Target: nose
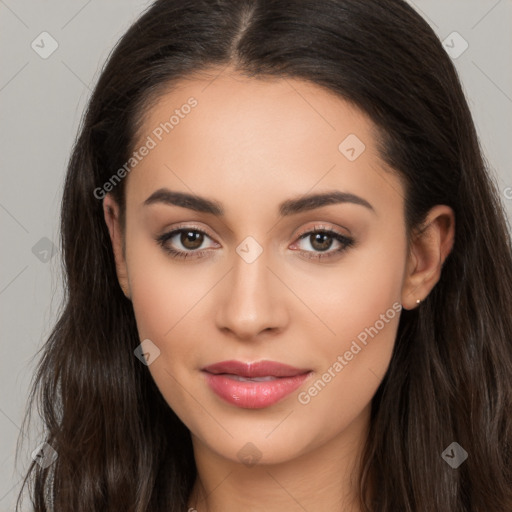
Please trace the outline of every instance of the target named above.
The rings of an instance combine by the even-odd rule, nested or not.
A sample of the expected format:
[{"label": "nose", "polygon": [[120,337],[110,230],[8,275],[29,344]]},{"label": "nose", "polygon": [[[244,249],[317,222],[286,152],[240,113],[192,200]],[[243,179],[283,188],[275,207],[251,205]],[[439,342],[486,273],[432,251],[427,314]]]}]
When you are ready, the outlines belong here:
[{"label": "nose", "polygon": [[267,334],[276,334],[284,330],[288,321],[288,315],[286,307],[286,288],[268,266],[267,252],[263,252],[256,260],[249,263],[235,253],[233,267],[224,280],[217,298],[217,306],[216,319],[217,327],[223,332],[241,340],[256,340]]}]

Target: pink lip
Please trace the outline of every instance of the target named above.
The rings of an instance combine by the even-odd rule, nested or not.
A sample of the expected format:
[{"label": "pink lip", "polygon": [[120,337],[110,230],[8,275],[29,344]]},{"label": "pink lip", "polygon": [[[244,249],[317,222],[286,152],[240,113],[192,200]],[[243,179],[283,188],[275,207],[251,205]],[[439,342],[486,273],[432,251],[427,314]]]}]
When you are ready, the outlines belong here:
[{"label": "pink lip", "polygon": [[[252,363],[245,363],[231,360],[218,363],[202,368],[209,386],[219,397],[232,404],[242,408],[258,409],[273,405],[298,388],[306,379],[310,375],[311,371],[307,369],[301,369],[271,361],[263,361]],[[248,381],[238,380],[237,377],[249,379],[267,377],[272,378],[264,381]]]}]

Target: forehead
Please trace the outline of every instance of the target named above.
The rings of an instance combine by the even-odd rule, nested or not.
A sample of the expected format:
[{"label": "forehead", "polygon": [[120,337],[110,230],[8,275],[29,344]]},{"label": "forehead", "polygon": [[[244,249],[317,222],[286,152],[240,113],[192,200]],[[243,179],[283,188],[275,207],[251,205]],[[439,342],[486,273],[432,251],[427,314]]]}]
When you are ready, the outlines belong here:
[{"label": "forehead", "polygon": [[146,197],[159,186],[167,186],[210,196],[214,190],[223,196],[250,190],[253,197],[261,193],[269,199],[274,194],[290,196],[304,193],[319,184],[321,188],[366,188],[369,194],[382,192],[383,181],[396,191],[399,186],[378,155],[375,143],[375,126],[364,113],[336,94],[310,82],[288,78],[259,79],[246,77],[231,71],[183,80],[161,95],[144,114],[136,148],[151,140],[152,148],[136,166],[137,172],[130,172],[128,189],[139,198]]},{"label": "forehead", "polygon": [[[191,136],[190,131],[207,143],[216,137],[215,144],[220,139],[251,143],[256,137],[261,141],[289,142],[283,149],[296,149],[293,145],[308,139],[314,142],[321,137],[328,144],[336,141],[345,133],[356,133],[369,144],[372,144],[374,126],[369,118],[343,98],[323,87],[300,79],[279,77],[248,78],[234,71],[223,72],[218,76],[211,74],[189,77],[175,84],[157,98],[144,113],[144,121],[139,132],[139,139],[150,133],[169,120],[175,114],[171,130],[175,140]],[[194,100],[196,105],[191,109],[186,105]],[[187,123],[182,122],[187,117]]]}]

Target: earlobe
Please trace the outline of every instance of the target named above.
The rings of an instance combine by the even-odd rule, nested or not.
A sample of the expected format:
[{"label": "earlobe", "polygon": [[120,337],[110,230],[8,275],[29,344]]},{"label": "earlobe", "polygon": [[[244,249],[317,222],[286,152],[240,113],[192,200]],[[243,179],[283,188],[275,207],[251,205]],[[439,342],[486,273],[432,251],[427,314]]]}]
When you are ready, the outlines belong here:
[{"label": "earlobe", "polygon": [[123,238],[119,218],[119,206],[110,194],[107,194],[103,200],[103,207],[104,217],[109,233],[115,260],[116,270],[118,281],[126,297],[130,300],[131,296],[127,271],[127,267],[123,247]]},{"label": "earlobe", "polygon": [[408,258],[405,278],[402,290],[402,304],[405,309],[414,309],[425,299],[440,279],[443,265],[453,248],[455,233],[455,218],[453,210],[445,205],[438,205],[431,209],[421,228],[414,233],[410,245],[410,252]]}]

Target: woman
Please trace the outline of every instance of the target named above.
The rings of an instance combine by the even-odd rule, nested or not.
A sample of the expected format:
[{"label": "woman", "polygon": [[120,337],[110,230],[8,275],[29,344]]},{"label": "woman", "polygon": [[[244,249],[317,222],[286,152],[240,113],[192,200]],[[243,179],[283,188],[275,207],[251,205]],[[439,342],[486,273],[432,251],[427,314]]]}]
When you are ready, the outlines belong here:
[{"label": "woman", "polygon": [[110,57],[93,94],[68,169],[62,206],[62,242],[67,286],[66,307],[46,345],[31,398],[41,401],[47,442],[27,475],[35,510],[185,511],[286,510],[373,512],[444,510],[454,512],[512,510],[512,385],[512,256],[505,216],[482,159],[473,122],[454,67],[427,23],[402,0],[262,1],[189,1],[157,0],[125,34]]}]

